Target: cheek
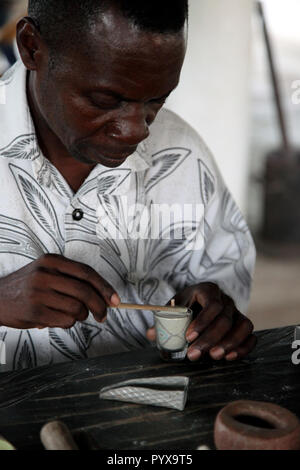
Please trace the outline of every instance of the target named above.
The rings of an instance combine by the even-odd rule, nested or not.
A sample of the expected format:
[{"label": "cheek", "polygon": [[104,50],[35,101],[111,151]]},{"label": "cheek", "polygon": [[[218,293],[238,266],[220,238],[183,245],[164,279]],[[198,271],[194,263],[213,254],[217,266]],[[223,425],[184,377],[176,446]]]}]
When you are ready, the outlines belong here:
[{"label": "cheek", "polygon": [[58,88],[54,88],[47,80],[42,80],[40,88],[37,88],[38,100],[40,111],[49,127],[64,143],[67,135],[73,130],[80,129],[79,123],[77,118],[77,114],[70,109],[70,104],[63,93]]},{"label": "cheek", "polygon": [[61,119],[63,120],[66,130],[74,140],[84,139],[97,133],[104,133],[105,126],[112,118],[109,113],[106,113],[99,111],[78,99],[74,98],[70,95],[64,95],[61,104],[60,110]]},{"label": "cheek", "polygon": [[100,116],[91,111],[88,107],[83,105],[79,100],[74,99],[68,90],[61,90],[58,88],[53,89],[52,87],[42,86],[40,92],[40,101],[43,114],[48,125],[64,144],[66,147],[70,147],[76,142],[82,140],[99,131],[104,124],[105,120],[104,116]]}]

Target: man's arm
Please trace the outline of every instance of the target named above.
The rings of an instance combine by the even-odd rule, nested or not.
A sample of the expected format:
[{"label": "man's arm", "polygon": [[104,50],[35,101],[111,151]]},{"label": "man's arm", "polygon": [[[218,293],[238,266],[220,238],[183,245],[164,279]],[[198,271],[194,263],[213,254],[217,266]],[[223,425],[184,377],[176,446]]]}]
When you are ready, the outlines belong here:
[{"label": "man's arm", "polygon": [[112,287],[95,271],[87,265],[76,262],[59,255],[48,254],[0,280],[0,325],[18,329],[44,328],[51,327],[70,328],[78,321],[86,320],[90,311],[98,322],[103,321],[106,315],[107,306],[117,306],[120,301],[119,297]]}]

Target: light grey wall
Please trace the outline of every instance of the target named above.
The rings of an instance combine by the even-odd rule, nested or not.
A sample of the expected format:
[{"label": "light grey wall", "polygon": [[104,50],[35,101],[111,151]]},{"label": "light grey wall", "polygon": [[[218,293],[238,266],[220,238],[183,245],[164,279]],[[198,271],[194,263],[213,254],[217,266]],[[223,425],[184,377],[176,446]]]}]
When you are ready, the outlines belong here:
[{"label": "light grey wall", "polygon": [[242,210],[246,210],[247,189],[249,170],[249,117],[250,113],[249,104],[250,96],[249,89],[251,33],[251,22],[252,0],[190,0],[190,23],[188,51],[180,86],[168,101],[167,106],[175,111],[185,119],[202,135],[213,152],[227,184]]}]

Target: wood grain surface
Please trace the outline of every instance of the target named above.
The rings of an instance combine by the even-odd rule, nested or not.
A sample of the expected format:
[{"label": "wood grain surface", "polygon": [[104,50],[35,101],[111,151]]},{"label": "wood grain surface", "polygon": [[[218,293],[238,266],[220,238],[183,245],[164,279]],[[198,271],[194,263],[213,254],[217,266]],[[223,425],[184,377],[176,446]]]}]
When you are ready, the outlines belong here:
[{"label": "wood grain surface", "polygon": [[[234,400],[247,399],[272,402],[286,407],[300,416],[300,366],[293,365],[291,359],[294,327],[258,332],[259,340],[256,350],[245,360],[236,363],[214,362],[208,359],[195,364],[188,362],[171,364],[162,362],[155,349],[149,349],[103,357],[83,360],[16,372],[0,373],[0,433],[19,449],[42,449],[39,434],[43,424],[51,420],[60,420],[67,424],[81,447],[107,450],[112,449],[116,450],[147,449],[192,450],[202,443],[213,447],[213,427],[215,418],[221,407]],[[162,408],[101,400],[98,397],[100,388],[128,379],[159,376],[165,375],[182,375],[190,377],[190,385],[187,405],[183,412]]]}]

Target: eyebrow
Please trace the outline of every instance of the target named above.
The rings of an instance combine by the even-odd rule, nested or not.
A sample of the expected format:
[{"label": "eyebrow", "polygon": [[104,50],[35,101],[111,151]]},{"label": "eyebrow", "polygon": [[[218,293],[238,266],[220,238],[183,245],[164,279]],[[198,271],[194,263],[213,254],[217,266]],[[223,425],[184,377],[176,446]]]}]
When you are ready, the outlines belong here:
[{"label": "eyebrow", "polygon": [[[129,98],[126,97],[118,93],[108,89],[103,88],[101,89],[97,88],[89,91],[89,94],[97,93],[106,95],[115,98],[120,101],[135,102],[136,100]],[[153,98],[149,101],[152,101],[157,100],[157,101],[165,99],[172,93],[173,89],[164,95],[160,97]]]}]

